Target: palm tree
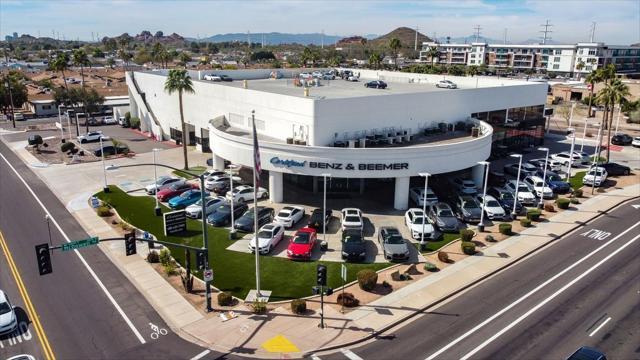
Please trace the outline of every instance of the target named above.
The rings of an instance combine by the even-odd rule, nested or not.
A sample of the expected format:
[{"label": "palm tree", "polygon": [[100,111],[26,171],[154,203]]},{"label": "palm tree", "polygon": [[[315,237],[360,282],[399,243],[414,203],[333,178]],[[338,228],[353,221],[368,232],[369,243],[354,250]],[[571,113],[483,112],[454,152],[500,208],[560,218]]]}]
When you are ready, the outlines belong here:
[{"label": "palm tree", "polygon": [[466,70],[467,75],[474,76],[478,74],[478,67],[474,65],[467,67]]},{"label": "palm tree", "polygon": [[594,94],[594,89],[596,84],[602,80],[601,77],[601,72],[597,70],[592,72],[586,77],[585,82],[589,84],[590,84],[590,89],[588,113],[588,118],[592,117],[592,109],[591,111]]},{"label": "palm tree", "polygon": [[57,72],[61,73],[66,91],[68,91],[68,86],[65,75],[64,71],[68,69],[69,58],[68,54],[63,52],[58,52],[54,61],[50,63],[50,69]]},{"label": "palm tree", "polygon": [[626,101],[630,94],[628,86],[618,79],[612,79],[598,94],[598,101],[605,106],[605,111],[603,117],[603,124],[607,124],[607,162],[610,158],[611,130],[614,111],[613,110],[617,103],[620,107]]},{"label": "palm tree", "polygon": [[382,57],[379,53],[375,52],[373,52],[369,57],[369,62],[373,69],[378,69],[382,61]]},{"label": "palm tree", "polygon": [[300,56],[300,60],[304,68],[308,64],[306,63],[313,60],[313,56],[312,51],[308,46],[304,48]]},{"label": "palm tree", "polygon": [[429,58],[431,59],[432,65],[433,67],[435,60],[439,58],[440,52],[436,46],[432,46],[431,48],[430,46],[426,53]]},{"label": "palm tree", "polygon": [[585,68],[585,63],[583,61],[579,61],[576,65],[576,70],[580,71]]},{"label": "palm tree", "polygon": [[398,67],[397,63],[399,50],[401,49],[402,45],[401,41],[397,38],[393,38],[389,40],[388,46],[392,53],[394,58],[395,68],[397,71]]},{"label": "palm tree", "polygon": [[128,64],[132,57],[133,56],[124,49],[120,49],[118,52],[118,56],[122,59],[125,71],[127,71]]},{"label": "palm tree", "polygon": [[87,101],[88,99],[84,90],[85,86],[84,81],[84,67],[91,64],[85,51],[81,49],[75,49],[72,54],[72,61],[74,66],[79,66],[81,69],[81,74],[82,102],[85,114],[87,118],[86,125],[86,131],[89,132],[89,114],[87,111]]},{"label": "palm tree", "polygon": [[191,78],[186,70],[182,69],[173,69],[170,70],[164,86],[165,91],[171,94],[175,92],[178,92],[180,114],[182,136],[182,140],[184,163],[184,170],[188,170],[187,146],[186,137],[186,126],[184,121],[183,104],[183,93],[194,93],[193,84]]},{"label": "palm tree", "polygon": [[153,60],[156,64],[158,62],[162,63],[161,55],[164,50],[164,48],[162,44],[158,42],[156,42],[153,46],[151,51],[151,55]]},{"label": "palm tree", "polygon": [[187,63],[191,61],[192,59],[191,55],[190,55],[186,52],[181,52],[178,57],[180,62],[182,63],[186,70],[187,64]]}]

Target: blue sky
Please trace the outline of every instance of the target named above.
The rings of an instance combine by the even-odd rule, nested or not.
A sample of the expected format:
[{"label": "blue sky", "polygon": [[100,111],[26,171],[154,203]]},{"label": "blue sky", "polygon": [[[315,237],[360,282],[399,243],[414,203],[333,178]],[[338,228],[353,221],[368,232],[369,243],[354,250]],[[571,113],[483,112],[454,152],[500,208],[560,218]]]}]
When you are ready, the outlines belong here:
[{"label": "blue sky", "polygon": [[468,0],[400,1],[312,1],[297,0],[279,1],[190,1],[98,0],[73,1],[61,0],[0,0],[0,33],[2,37],[13,32],[52,37],[52,30],[68,39],[91,40],[92,32],[105,36],[112,36],[127,32],[132,35],[144,30],[154,31],[161,30],[166,34],[174,32],[187,37],[202,37],[220,33],[243,32],[282,32],[303,33],[324,31],[328,35],[384,34],[400,26],[418,27],[427,35],[459,37],[472,35],[475,24],[482,26],[482,35],[491,38],[502,39],[506,27],[508,42],[539,38],[540,25],[548,19],[553,25],[551,37],[556,41],[569,43],[588,40],[590,23],[597,22],[595,40],[613,44],[627,44],[640,42],[640,0],[530,0]]}]

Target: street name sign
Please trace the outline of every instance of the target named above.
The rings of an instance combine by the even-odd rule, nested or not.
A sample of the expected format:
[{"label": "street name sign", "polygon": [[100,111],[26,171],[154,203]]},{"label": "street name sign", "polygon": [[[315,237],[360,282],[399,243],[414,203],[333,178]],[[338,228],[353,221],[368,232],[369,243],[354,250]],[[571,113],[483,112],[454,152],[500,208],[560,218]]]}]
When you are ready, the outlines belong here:
[{"label": "street name sign", "polygon": [[164,232],[165,236],[168,236],[181,233],[187,230],[186,214],[185,210],[180,210],[178,211],[169,212],[163,214],[164,220]]},{"label": "street name sign", "polygon": [[63,251],[69,251],[94,245],[98,244],[99,242],[99,238],[97,237],[93,237],[85,239],[62,244],[61,249]]}]

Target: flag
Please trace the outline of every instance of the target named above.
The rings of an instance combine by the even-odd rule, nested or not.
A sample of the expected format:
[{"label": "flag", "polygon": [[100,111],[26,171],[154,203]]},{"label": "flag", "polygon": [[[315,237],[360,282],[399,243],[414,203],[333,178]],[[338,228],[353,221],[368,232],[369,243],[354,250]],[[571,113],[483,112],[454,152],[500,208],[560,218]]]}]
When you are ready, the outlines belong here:
[{"label": "flag", "polygon": [[252,113],[253,138],[254,156],[254,178],[255,176],[254,182],[256,191],[260,185],[260,181],[261,165],[257,135],[254,117]]}]

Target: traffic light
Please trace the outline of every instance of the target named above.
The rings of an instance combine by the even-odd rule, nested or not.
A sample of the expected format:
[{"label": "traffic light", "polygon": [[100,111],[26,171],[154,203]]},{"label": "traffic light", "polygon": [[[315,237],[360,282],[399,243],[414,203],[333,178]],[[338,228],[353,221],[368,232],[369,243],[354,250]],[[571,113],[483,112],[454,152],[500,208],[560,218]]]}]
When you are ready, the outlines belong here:
[{"label": "traffic light", "polygon": [[322,286],[326,286],[327,282],[327,269],[325,265],[319,264],[317,266],[317,285]]},{"label": "traffic light", "polygon": [[207,251],[203,249],[201,250],[197,250],[196,253],[196,264],[198,269],[200,270],[204,270],[205,268],[206,261],[205,261],[207,253]]},{"label": "traffic light", "polygon": [[129,256],[137,253],[136,244],[136,237],[135,230],[133,230],[133,231],[124,235],[125,239],[125,246],[126,256]]},{"label": "traffic light", "polygon": [[52,267],[49,249],[49,243],[40,244],[35,246],[36,255],[39,272],[40,276],[52,273]]}]

